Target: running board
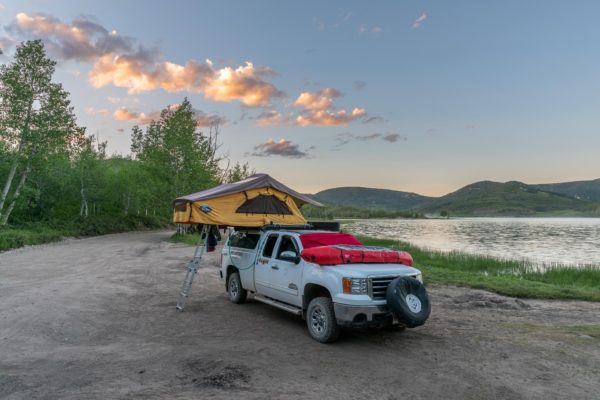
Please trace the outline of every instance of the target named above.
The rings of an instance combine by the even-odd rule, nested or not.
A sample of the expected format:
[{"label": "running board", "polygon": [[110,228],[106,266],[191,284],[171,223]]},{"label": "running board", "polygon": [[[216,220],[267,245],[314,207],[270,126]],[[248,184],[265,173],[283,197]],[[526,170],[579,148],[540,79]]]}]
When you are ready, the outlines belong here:
[{"label": "running board", "polygon": [[258,295],[255,295],[254,298],[255,300],[275,307],[291,313],[297,315],[302,315],[302,309],[273,299]]}]

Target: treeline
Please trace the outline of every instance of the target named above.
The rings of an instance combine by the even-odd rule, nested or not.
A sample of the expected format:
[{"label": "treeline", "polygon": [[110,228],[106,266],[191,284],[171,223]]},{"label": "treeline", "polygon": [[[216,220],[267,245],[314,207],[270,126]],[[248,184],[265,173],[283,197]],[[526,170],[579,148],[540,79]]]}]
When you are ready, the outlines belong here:
[{"label": "treeline", "polygon": [[26,41],[18,47],[12,61],[0,67],[0,249],[26,244],[30,238],[22,236],[51,228],[67,234],[94,234],[133,229],[144,226],[157,227],[169,223],[171,216],[171,202],[175,197],[208,188],[219,183],[243,179],[252,173],[247,165],[236,164],[230,168],[228,162],[219,156],[219,126],[212,126],[206,134],[198,129],[192,105],[186,98],[180,104],[164,108],[159,118],[143,129],[136,125],[132,132],[131,156],[108,156],[106,152],[107,144],[87,134],[85,127],[78,126],[69,96],[62,86],[52,80],[56,63],[47,57],[42,41]]},{"label": "treeline", "polygon": [[405,211],[393,211],[377,209],[366,209],[347,206],[341,206],[327,205],[324,207],[318,207],[310,205],[304,205],[301,210],[306,219],[324,219],[347,218],[356,218],[360,219],[379,218],[425,218],[424,215],[417,212]]}]

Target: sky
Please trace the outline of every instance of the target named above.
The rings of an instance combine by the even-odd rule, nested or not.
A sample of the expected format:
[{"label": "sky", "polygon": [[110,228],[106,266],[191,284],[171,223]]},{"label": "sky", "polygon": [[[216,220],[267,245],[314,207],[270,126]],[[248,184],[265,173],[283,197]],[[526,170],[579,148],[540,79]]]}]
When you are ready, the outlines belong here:
[{"label": "sky", "polygon": [[161,110],[188,97],[195,109],[199,128],[207,133],[211,124],[219,123],[222,154],[234,162],[248,163],[255,171],[267,173],[306,194],[337,186],[360,186],[393,189],[438,196],[479,180],[543,183],[600,178],[600,3],[595,1],[359,1],[98,1],[0,0],[0,46],[4,52],[0,62],[9,62],[15,46],[23,40],[42,38],[51,57],[59,62],[55,77],[70,93],[79,124],[108,144],[108,153],[129,154],[131,127],[149,123]]}]

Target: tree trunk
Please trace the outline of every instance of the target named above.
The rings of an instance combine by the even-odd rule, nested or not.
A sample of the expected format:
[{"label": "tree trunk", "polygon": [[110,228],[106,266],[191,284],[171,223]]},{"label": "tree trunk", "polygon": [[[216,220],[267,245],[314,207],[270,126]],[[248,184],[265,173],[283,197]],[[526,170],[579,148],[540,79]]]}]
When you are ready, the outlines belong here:
[{"label": "tree trunk", "polygon": [[84,217],[87,218],[89,213],[87,198],[86,199],[85,190],[83,176],[83,168],[82,166],[80,177],[80,190],[81,198],[80,217]]},{"label": "tree trunk", "polygon": [[[5,225],[10,213],[11,213],[14,206],[14,201],[17,197],[21,187],[17,187],[13,196],[13,201],[7,212],[3,214],[4,204],[10,190],[19,161],[19,158],[24,145],[23,139],[23,135],[29,131],[29,127],[34,100],[33,94],[29,102],[29,103],[25,120],[21,129],[21,135],[13,164],[10,169],[9,174],[0,198],[0,218],[1,220],[0,225]],[[23,175],[25,179],[29,171],[29,162],[28,160],[27,168]],[[24,181],[22,177],[23,185]]]},{"label": "tree trunk", "polygon": [[13,210],[16,202],[20,194],[21,190],[25,183],[28,174],[30,170],[30,165],[28,164],[25,170],[22,175],[18,185],[12,197],[11,202],[6,212],[2,217],[0,222],[0,226],[6,225],[9,217]]},{"label": "tree trunk", "polygon": [[17,169],[18,163],[18,158],[15,158],[11,167],[0,198],[0,217],[2,216],[2,212],[4,208],[4,204],[5,202]]}]

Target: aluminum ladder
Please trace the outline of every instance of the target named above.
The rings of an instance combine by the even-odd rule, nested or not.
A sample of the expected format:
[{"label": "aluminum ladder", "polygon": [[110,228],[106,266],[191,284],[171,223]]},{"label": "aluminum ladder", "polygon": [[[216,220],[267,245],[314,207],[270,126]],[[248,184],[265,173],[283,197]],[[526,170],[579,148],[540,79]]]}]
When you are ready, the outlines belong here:
[{"label": "aluminum ladder", "polygon": [[210,226],[206,224],[202,227],[193,257],[187,264],[187,272],[181,288],[179,299],[176,306],[177,310],[183,311],[188,299],[194,278],[199,269],[202,256],[208,245],[208,235],[210,231]]}]

